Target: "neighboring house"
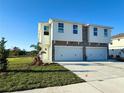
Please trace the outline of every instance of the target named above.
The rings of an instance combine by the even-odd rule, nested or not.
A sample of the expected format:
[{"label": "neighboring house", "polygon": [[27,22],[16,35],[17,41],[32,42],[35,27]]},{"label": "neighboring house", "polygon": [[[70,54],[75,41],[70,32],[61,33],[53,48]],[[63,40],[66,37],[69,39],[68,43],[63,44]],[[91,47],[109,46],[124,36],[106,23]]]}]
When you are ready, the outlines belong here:
[{"label": "neighboring house", "polygon": [[112,36],[112,39],[110,44],[109,45],[109,55],[114,58],[119,57],[124,58],[124,33],[123,33],[116,35]]},{"label": "neighboring house", "polygon": [[43,59],[45,62],[60,61],[80,61],[93,60],[91,61],[98,60],[107,60],[108,54],[108,44],[110,43],[111,37],[111,33],[112,27],[98,25],[90,24],[83,24],[75,22],[66,21],[57,19],[49,19],[49,21],[45,23],[42,22],[38,24],[38,36],[40,44],[41,48],[42,46],[42,51],[43,51],[47,52],[43,54]]}]

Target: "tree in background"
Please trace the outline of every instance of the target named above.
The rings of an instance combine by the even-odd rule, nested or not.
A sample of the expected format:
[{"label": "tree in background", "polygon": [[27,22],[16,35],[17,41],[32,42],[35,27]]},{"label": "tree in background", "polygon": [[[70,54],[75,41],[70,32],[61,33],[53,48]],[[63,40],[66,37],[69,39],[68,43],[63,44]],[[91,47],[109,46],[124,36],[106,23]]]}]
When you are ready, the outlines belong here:
[{"label": "tree in background", "polygon": [[14,47],[13,50],[13,55],[15,56],[19,56],[19,54],[21,50],[20,48],[16,47]]},{"label": "tree in background", "polygon": [[8,41],[5,41],[5,38],[2,38],[0,42],[0,70],[2,71],[6,71],[7,69],[7,60],[8,54],[8,50],[5,49],[5,43]]},{"label": "tree in background", "polygon": [[15,46],[14,48],[10,49],[9,50],[9,57],[13,57],[26,56],[27,53],[25,49],[21,50],[20,48]]},{"label": "tree in background", "polygon": [[19,53],[19,55],[23,55],[22,56],[27,54],[27,53],[25,49],[21,50]]}]

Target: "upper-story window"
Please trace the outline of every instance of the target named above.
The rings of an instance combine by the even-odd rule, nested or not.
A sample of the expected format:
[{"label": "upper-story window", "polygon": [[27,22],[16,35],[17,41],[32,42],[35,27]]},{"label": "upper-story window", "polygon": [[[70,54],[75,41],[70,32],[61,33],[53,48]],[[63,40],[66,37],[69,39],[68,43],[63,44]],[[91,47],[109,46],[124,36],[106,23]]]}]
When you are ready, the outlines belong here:
[{"label": "upper-story window", "polygon": [[104,36],[107,37],[108,35],[108,29],[104,29]]},{"label": "upper-story window", "polygon": [[98,29],[96,28],[94,28],[94,36],[97,36],[98,31],[97,33]]},{"label": "upper-story window", "polygon": [[64,33],[64,23],[58,23],[58,32],[63,33]]},{"label": "upper-story window", "polygon": [[49,30],[49,26],[44,26],[44,31],[48,31]]},{"label": "upper-story window", "polygon": [[78,34],[78,25],[73,25],[73,34]]},{"label": "upper-story window", "polygon": [[44,26],[44,35],[49,35],[49,26]]}]

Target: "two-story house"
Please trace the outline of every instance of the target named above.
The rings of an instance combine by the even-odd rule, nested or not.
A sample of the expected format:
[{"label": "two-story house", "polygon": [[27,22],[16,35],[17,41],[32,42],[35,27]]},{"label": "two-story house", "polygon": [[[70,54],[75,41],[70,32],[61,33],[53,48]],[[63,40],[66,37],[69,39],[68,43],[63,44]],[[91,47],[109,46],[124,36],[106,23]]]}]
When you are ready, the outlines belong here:
[{"label": "two-story house", "polygon": [[119,57],[124,59],[124,33],[122,33],[112,36],[111,43],[109,45],[109,55],[114,58]]},{"label": "two-story house", "polygon": [[92,60],[90,61],[99,60],[107,60],[108,56],[108,43],[110,43],[111,37],[111,33],[112,27],[105,26],[92,24],[83,24],[75,22],[67,21],[56,19],[49,19],[49,21],[45,23],[42,22],[38,24],[38,37],[40,45],[42,49],[42,51],[46,51],[45,52],[42,57],[45,62],[62,61],[81,61]]}]

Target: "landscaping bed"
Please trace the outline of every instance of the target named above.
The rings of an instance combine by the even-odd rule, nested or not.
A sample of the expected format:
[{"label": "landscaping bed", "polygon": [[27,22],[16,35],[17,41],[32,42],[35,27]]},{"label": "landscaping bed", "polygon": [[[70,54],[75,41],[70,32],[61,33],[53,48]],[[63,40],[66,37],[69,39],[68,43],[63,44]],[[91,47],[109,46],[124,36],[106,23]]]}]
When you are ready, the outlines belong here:
[{"label": "landscaping bed", "polygon": [[29,89],[40,88],[56,86],[61,86],[71,84],[83,82],[85,82],[85,81],[81,79],[70,71],[62,66],[58,64],[52,64],[44,66],[31,66],[32,58],[30,57],[23,57],[19,58],[8,58],[9,62],[9,67],[7,73],[0,73],[0,92],[11,91],[27,90]]}]

